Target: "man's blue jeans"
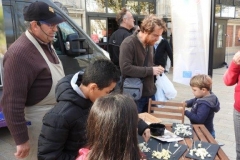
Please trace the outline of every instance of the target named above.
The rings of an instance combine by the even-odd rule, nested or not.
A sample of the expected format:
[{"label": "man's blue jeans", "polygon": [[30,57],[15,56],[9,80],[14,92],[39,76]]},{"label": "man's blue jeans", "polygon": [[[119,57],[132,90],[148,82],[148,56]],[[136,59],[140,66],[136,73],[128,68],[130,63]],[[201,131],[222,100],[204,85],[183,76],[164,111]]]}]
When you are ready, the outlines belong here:
[{"label": "man's blue jeans", "polygon": [[149,97],[150,98],[152,98],[152,100],[155,100],[155,95],[152,96],[145,97],[141,97],[139,100],[135,101],[137,105],[138,109],[138,113],[140,113],[147,112],[148,108]]}]

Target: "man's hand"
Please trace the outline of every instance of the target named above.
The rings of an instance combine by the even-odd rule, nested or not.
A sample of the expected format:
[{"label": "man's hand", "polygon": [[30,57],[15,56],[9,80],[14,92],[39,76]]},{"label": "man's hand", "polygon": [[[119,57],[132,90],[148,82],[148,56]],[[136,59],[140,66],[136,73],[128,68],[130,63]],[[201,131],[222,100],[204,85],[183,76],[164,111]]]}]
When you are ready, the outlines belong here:
[{"label": "man's hand", "polygon": [[153,75],[159,75],[163,73],[164,72],[164,68],[161,66],[154,66],[153,69]]},{"label": "man's hand", "polygon": [[29,141],[26,142],[26,143],[19,145],[17,145],[16,150],[17,148],[17,152],[13,154],[16,156],[15,157],[19,159],[27,157],[29,154],[30,148]]},{"label": "man's hand", "polygon": [[148,141],[150,138],[150,134],[151,136],[150,131],[150,129],[148,127],[144,132],[142,136],[145,142],[149,142]]}]

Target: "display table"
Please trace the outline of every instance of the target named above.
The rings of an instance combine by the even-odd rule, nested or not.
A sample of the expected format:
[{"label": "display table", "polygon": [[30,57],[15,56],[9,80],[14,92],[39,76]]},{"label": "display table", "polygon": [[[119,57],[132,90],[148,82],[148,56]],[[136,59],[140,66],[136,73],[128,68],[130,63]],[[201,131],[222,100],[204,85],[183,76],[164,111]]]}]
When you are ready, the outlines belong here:
[{"label": "display table", "polygon": [[[217,144],[216,140],[214,139],[210,133],[206,128],[204,125],[200,124],[194,124],[193,127],[193,140],[196,141],[201,141],[210,143],[215,144]],[[161,121],[160,119],[153,116],[148,113],[143,113],[139,114],[139,117],[145,121],[147,123],[160,123]],[[222,149],[221,147],[220,147],[215,158],[215,160],[229,160],[229,159]],[[184,138],[184,140],[178,142],[181,144],[184,144],[188,146],[188,149],[191,149],[192,147],[193,141],[192,143],[192,138]],[[167,130],[172,131],[172,124],[165,124]],[[188,160],[192,160],[190,159],[185,157],[186,153],[187,155],[187,149],[186,151],[183,155],[181,159]]]},{"label": "display table", "polygon": [[[196,124],[194,125],[193,126],[193,140],[196,141],[201,141],[210,143],[217,144],[216,140],[214,139],[210,133],[206,128],[204,125],[200,124]],[[220,147],[215,158],[215,160],[229,160],[229,159],[222,149]],[[189,138],[184,138],[184,140],[183,141],[179,141],[180,144],[183,144],[187,145],[190,150],[192,147],[192,140]],[[166,124],[166,129],[170,131],[172,130],[172,124]],[[183,158],[186,160],[191,160],[188,158]],[[187,151],[183,154],[186,155]]]},{"label": "display table", "polygon": [[158,118],[157,118],[146,112],[144,113],[137,114],[139,115],[139,119],[140,118],[145,121],[145,122],[149,124],[150,123],[160,123],[163,121],[161,120]]}]

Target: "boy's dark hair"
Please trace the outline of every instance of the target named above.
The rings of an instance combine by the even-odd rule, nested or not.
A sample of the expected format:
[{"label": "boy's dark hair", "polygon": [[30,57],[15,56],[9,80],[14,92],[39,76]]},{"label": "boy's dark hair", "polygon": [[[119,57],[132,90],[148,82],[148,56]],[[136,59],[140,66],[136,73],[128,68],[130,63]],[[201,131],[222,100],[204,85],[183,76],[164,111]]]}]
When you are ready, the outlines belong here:
[{"label": "boy's dark hair", "polygon": [[[89,64],[86,69],[82,77],[82,81],[81,83],[85,86],[86,86],[91,83],[96,83],[99,89],[101,90],[111,85],[112,82],[118,82],[120,78],[120,72],[119,70],[110,60],[106,59],[99,59]],[[79,76],[81,76],[80,74]],[[80,77],[79,78],[80,80]]]},{"label": "boy's dark hair", "polygon": [[199,74],[194,76],[193,76],[190,81],[190,86],[192,87],[196,87],[201,88],[199,89],[205,88],[209,91],[211,91],[212,87],[212,80],[210,76],[203,74]]},{"label": "boy's dark hair", "polygon": [[88,159],[95,160],[140,160],[140,151],[138,147],[137,134],[138,115],[137,108],[136,104],[132,98],[128,96],[120,94],[110,94],[97,99],[94,103],[91,109],[88,117],[87,126],[87,130],[88,146],[91,150]]}]

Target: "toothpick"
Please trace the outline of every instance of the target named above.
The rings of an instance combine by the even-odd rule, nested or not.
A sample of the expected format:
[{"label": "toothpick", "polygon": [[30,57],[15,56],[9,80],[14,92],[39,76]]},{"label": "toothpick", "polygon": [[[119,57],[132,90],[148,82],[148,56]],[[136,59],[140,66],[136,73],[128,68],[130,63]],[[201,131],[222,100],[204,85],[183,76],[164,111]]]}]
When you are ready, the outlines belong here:
[{"label": "toothpick", "polygon": [[168,150],[169,150],[170,144],[170,142],[167,149]]},{"label": "toothpick", "polygon": [[172,155],[173,155],[183,146],[179,146],[174,152]]},{"label": "toothpick", "polygon": [[206,150],[210,148],[209,147],[212,145],[210,144],[206,149]]}]

